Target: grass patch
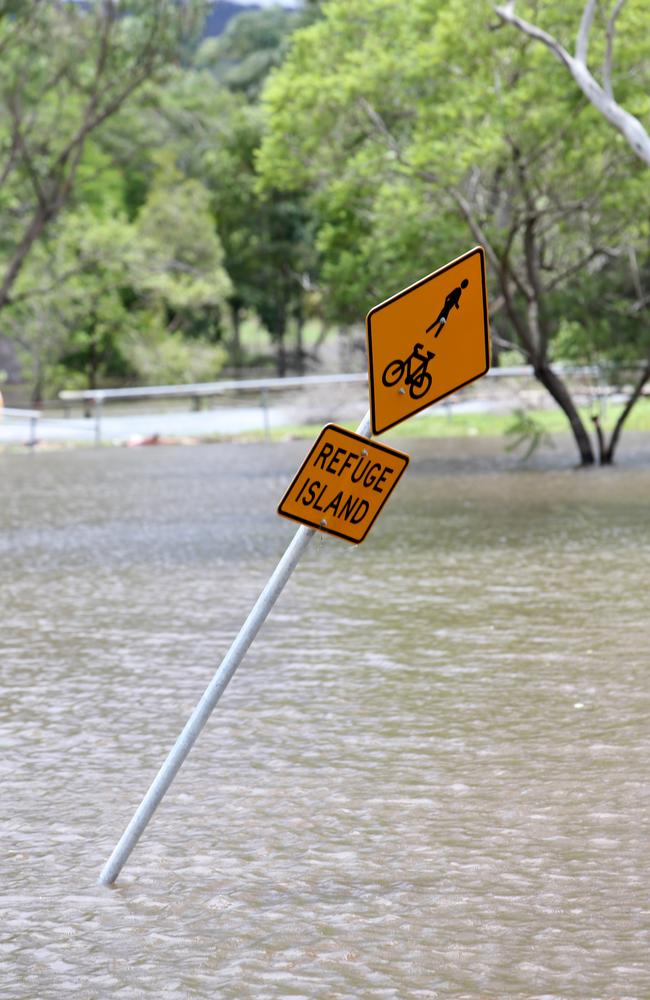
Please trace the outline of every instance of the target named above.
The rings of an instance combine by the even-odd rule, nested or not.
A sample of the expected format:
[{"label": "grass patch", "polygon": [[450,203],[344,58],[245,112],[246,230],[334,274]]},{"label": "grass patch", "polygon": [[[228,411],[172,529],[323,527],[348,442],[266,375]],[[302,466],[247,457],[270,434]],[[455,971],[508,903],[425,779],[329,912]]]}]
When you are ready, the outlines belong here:
[{"label": "grass patch", "polygon": [[[403,437],[457,437],[480,436],[505,436],[515,419],[515,411],[508,413],[447,414],[439,411],[430,413],[423,417],[402,423],[388,432],[388,436]],[[558,408],[527,411],[526,415],[548,434],[570,432],[569,423],[564,413]],[[650,431],[650,399],[642,399],[637,404],[624,424],[624,430]],[[606,432],[611,431],[623,409],[622,404],[609,405],[600,422]],[[579,410],[586,427],[591,428],[591,409],[586,407]]]},{"label": "grass patch", "polygon": [[[381,438],[456,437],[468,437],[481,436],[506,437],[515,420],[515,413],[446,413],[442,404],[425,415],[405,421],[384,434]],[[525,413],[547,434],[570,432],[568,420],[562,411],[555,409],[529,410]],[[638,402],[624,424],[624,430],[650,431],[650,399],[644,398]],[[270,435],[272,440],[281,440],[288,437],[313,438],[322,430],[322,425],[311,424],[301,426],[297,425],[273,429]],[[605,431],[610,433],[623,408],[620,404],[609,405],[601,422]],[[583,407],[580,412],[587,428],[591,430],[591,410]],[[356,423],[347,422],[342,425],[353,431],[356,427]],[[260,432],[259,439],[264,437]]]}]

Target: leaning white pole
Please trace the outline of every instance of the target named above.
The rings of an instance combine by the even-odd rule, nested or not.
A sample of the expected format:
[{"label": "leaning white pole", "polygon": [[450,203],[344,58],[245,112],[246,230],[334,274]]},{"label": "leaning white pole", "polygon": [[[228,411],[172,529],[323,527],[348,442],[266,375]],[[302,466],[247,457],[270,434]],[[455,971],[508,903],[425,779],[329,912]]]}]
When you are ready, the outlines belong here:
[{"label": "leaning white pole", "polygon": [[[300,526],[228,651],[169,754],[101,872],[99,882],[107,886],[114,882],[199,735],[222,694],[267,617],[315,533],[315,529]],[[370,414],[368,410],[356,433],[366,437],[371,437]]]}]

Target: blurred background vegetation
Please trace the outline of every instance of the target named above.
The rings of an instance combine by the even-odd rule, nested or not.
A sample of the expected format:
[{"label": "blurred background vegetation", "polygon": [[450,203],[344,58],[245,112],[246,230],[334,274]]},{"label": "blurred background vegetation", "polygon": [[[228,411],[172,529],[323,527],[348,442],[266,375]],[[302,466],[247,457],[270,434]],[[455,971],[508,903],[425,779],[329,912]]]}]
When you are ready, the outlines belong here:
[{"label": "blurred background vegetation", "polygon": [[[66,387],[200,381],[272,365],[279,375],[318,366],[318,349],[329,335],[357,327],[374,304],[480,242],[488,253],[494,361],[525,361],[568,418],[582,462],[611,461],[624,420],[650,380],[650,175],[648,165],[586,97],[550,49],[498,17],[493,3],[469,0],[337,0],[251,9],[226,2],[156,0],[0,0],[0,368],[36,404]],[[604,1],[594,6],[587,57],[596,76],[601,67],[610,96],[647,127],[650,116],[650,28],[647,0]],[[599,366],[627,399],[610,434],[580,413],[567,382],[550,367],[556,361]],[[571,50],[586,9],[583,0],[517,3],[516,10]]]}]

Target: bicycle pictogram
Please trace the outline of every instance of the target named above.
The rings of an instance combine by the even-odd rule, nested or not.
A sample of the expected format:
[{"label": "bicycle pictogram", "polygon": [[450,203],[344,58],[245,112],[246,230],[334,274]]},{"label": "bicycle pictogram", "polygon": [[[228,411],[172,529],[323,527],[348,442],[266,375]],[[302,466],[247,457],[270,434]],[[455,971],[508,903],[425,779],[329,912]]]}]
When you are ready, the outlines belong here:
[{"label": "bicycle pictogram", "polygon": [[409,388],[409,393],[412,399],[420,399],[428,393],[432,385],[432,377],[427,369],[430,362],[435,356],[435,352],[427,351],[423,353],[423,344],[416,343],[411,354],[405,360],[395,359],[386,366],[382,375],[382,382],[385,387],[392,387],[403,379],[405,383]]}]

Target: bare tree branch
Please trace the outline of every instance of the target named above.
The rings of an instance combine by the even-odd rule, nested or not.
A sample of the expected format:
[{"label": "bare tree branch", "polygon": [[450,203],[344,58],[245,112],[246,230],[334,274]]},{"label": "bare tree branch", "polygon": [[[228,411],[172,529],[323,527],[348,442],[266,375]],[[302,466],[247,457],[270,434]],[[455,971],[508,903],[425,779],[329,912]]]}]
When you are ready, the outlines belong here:
[{"label": "bare tree branch", "polygon": [[365,97],[359,98],[359,104],[375,128],[383,138],[386,144],[393,154],[398,162],[412,171],[413,168],[409,161],[404,158],[403,153],[399,144],[388,127],[383,117]]},{"label": "bare tree branch", "polygon": [[510,351],[517,351],[521,356],[522,352],[521,345],[500,335],[492,330],[490,335],[492,342],[497,348]]},{"label": "bare tree branch", "polygon": [[639,120],[619,105],[595,79],[586,65],[586,45],[593,15],[594,0],[588,0],[583,15],[576,50],[576,57],[572,56],[551,34],[514,14],[514,1],[506,6],[495,6],[495,12],[505,23],[512,24],[529,37],[541,42],[554,53],[559,60],[567,67],[581,91],[596,108],[624,137],[637,156],[650,166],[650,137]]},{"label": "bare tree branch", "polygon": [[635,249],[632,245],[628,245],[627,251],[631,274],[638,302],[642,302],[644,298],[644,293],[641,281],[641,274]]},{"label": "bare tree branch", "polygon": [[472,209],[468,201],[458,189],[449,187],[448,192],[457,204],[466,220],[471,231],[478,244],[483,246],[490,261],[494,267],[498,269],[501,263],[500,258]]},{"label": "bare tree branch", "polygon": [[15,121],[12,126],[12,132],[10,148],[4,165],[0,173],[0,187],[3,185],[11,173],[15,165],[19,146],[19,133]]},{"label": "bare tree branch", "polygon": [[603,459],[604,463],[608,464],[612,462],[616,447],[625,422],[631,411],[642,394],[646,384],[650,381],[650,357],[648,357],[641,373],[618,419],[612,432],[608,446],[603,455]]},{"label": "bare tree branch", "polygon": [[578,61],[586,65],[588,56],[589,35],[596,9],[597,4],[597,0],[587,0],[583,13],[576,42],[575,57]]},{"label": "bare tree branch", "polygon": [[569,278],[576,273],[583,271],[590,262],[606,253],[602,247],[596,247],[587,254],[572,265],[563,271],[543,286],[543,293],[546,294],[561,285]]},{"label": "bare tree branch", "polygon": [[17,104],[16,94],[10,94],[7,99],[7,103],[12,119],[16,148],[20,155],[40,207],[44,210],[47,203],[47,198],[23,134],[21,127],[22,114]]},{"label": "bare tree branch", "polygon": [[621,10],[625,0],[617,0],[611,15],[608,21],[606,31],[606,49],[603,68],[603,82],[604,90],[608,97],[613,99],[613,90],[611,81],[611,77],[613,62],[613,52],[614,38],[616,27],[616,21]]}]

